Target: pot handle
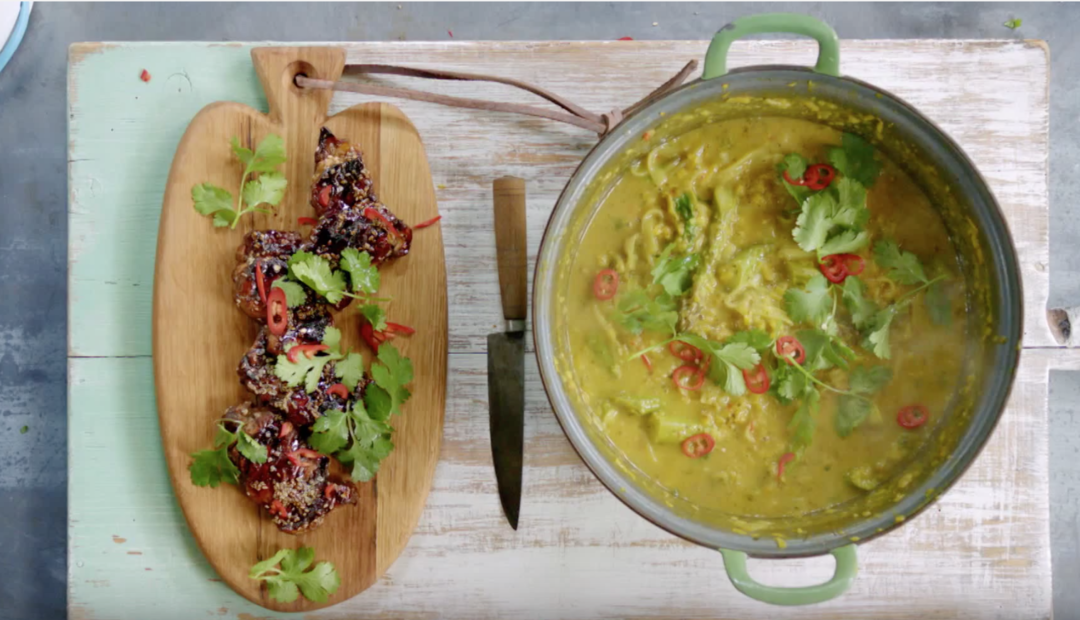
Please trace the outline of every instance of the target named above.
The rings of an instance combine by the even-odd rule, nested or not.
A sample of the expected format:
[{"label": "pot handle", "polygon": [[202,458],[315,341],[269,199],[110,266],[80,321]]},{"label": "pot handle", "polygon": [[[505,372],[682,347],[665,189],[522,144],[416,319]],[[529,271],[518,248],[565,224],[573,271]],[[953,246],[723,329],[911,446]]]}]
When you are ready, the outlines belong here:
[{"label": "pot handle", "polygon": [[814,68],[814,72],[839,77],[839,41],[837,35],[827,24],[810,16],[790,13],[775,13],[755,15],[740,18],[722,27],[715,35],[706,53],[702,79],[707,80],[727,74],[727,57],[731,44],[736,40],[748,35],[766,33],[787,33],[803,35],[814,39],[818,42],[819,50],[817,62]]},{"label": "pot handle", "polygon": [[793,606],[820,603],[836,598],[849,588],[857,574],[856,547],[855,543],[834,549],[830,553],[835,557],[836,565],[833,577],[827,582],[812,586],[788,588],[765,585],[757,582],[749,575],[746,565],[747,554],[737,550],[720,549],[728,576],[735,588],[745,595],[758,601],[775,605]]}]

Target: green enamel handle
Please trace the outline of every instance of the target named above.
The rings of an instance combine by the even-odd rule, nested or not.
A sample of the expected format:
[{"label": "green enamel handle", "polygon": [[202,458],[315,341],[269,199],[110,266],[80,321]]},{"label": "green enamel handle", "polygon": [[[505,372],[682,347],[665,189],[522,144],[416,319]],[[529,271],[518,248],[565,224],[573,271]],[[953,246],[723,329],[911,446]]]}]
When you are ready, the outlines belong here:
[{"label": "green enamel handle", "polygon": [[722,27],[714,37],[706,54],[702,78],[706,80],[727,74],[727,56],[731,45],[735,40],[749,35],[765,33],[790,33],[811,37],[818,42],[819,50],[817,62],[814,68],[814,72],[839,77],[839,41],[835,32],[823,22],[806,15],[783,13],[753,15],[738,19]]},{"label": "green enamel handle", "polygon": [[833,577],[828,581],[818,585],[793,588],[787,588],[763,585],[755,581],[749,574],[746,566],[747,554],[739,551],[720,549],[728,576],[735,588],[747,596],[761,602],[777,605],[792,606],[820,603],[836,598],[849,588],[857,574],[856,545],[850,544],[830,551],[837,561]]}]

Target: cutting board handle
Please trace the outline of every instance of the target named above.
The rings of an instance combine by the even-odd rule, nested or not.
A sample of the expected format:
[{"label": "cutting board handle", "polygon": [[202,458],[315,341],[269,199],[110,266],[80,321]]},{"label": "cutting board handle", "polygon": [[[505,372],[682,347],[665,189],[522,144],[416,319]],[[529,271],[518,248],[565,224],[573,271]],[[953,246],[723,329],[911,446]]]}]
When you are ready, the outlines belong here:
[{"label": "cutting board handle", "polygon": [[[263,47],[252,49],[251,56],[256,72],[264,90],[268,105],[268,114],[272,123],[285,128],[283,137],[288,153],[313,154],[317,148],[319,131],[326,121],[332,91],[308,89],[302,89],[295,84],[295,76],[300,75],[321,79],[338,80],[342,74],[346,57],[344,49],[335,47]],[[292,204],[308,204],[308,181],[312,173],[313,161],[308,155],[303,157],[290,157],[285,164],[286,178],[290,180],[286,192],[286,200]],[[254,148],[256,144],[248,144],[248,148]]]}]

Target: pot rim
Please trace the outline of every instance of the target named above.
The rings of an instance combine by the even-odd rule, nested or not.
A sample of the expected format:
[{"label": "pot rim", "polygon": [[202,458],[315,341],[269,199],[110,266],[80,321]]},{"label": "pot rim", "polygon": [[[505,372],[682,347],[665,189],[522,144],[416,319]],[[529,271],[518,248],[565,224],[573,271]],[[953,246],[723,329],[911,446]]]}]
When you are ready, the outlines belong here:
[{"label": "pot rim", "polygon": [[[616,498],[644,519],[680,538],[708,548],[721,547],[745,552],[754,557],[784,558],[817,556],[851,543],[861,544],[888,533],[922,513],[961,478],[985,447],[1006,408],[1018,370],[1023,332],[1023,291],[1014,239],[999,204],[982,175],[963,149],[940,127],[899,96],[854,77],[824,75],[802,66],[772,64],[742,67],[710,80],[697,79],[674,90],[629,115],[590,149],[568,179],[545,226],[537,258],[536,274],[547,277],[534,277],[532,305],[533,339],[543,388],[560,427],[587,468]],[[681,95],[704,84],[723,84],[733,79],[748,80],[784,72],[796,72],[820,82],[839,82],[865,89],[896,105],[931,132],[957,163],[969,173],[996,224],[997,239],[1004,250],[990,259],[1002,263],[1000,285],[1007,305],[1011,299],[1015,320],[1004,323],[1010,327],[1005,343],[1013,347],[989,372],[1004,368],[1007,380],[977,412],[993,411],[989,422],[966,429],[949,458],[901,500],[878,516],[857,521],[850,532],[818,534],[804,539],[790,539],[782,550],[768,540],[703,525],[666,508],[654,497],[639,489],[609,460],[584,448],[594,448],[573,405],[562,411],[554,396],[563,386],[553,362],[554,334],[536,317],[549,316],[543,307],[551,302],[541,289],[558,256],[548,257],[557,234],[552,225],[560,211],[578,207],[567,203],[569,193],[580,185],[587,187],[590,181],[578,178],[588,163],[599,169],[613,156],[591,161],[599,150],[640,119],[654,116],[657,110]],[[701,530],[718,534],[706,540]],[[913,502],[925,489],[928,494]]]}]

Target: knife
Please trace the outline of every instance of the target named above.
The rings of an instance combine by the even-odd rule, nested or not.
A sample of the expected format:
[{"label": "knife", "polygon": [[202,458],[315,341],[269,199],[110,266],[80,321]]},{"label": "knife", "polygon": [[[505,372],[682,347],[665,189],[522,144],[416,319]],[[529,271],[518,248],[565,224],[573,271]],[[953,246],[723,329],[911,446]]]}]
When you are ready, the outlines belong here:
[{"label": "knife", "polygon": [[501,504],[511,527],[517,529],[521,501],[524,422],[524,370],[527,287],[525,181],[515,177],[502,177],[493,182],[494,218],[499,278],[503,312],[506,323],[505,332],[490,334],[488,338],[488,381],[490,428],[493,461]]}]

